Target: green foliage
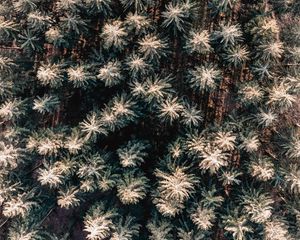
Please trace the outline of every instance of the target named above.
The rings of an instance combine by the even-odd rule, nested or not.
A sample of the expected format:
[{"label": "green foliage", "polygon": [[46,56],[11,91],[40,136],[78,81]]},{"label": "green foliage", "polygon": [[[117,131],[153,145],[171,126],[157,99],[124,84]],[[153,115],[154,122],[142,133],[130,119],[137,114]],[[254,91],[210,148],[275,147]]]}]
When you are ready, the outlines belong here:
[{"label": "green foliage", "polygon": [[300,3],[292,0],[263,1],[215,0],[204,1],[182,0],[3,0],[0,5],[0,239],[6,240],[121,240],[296,240],[300,238],[300,165],[299,104],[300,76],[299,68],[300,52]]}]

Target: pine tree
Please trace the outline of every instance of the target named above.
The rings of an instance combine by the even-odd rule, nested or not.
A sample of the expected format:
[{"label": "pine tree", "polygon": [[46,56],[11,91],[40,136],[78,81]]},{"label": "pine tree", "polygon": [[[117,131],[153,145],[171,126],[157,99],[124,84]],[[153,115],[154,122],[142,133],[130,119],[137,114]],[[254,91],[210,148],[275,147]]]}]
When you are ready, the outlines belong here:
[{"label": "pine tree", "polygon": [[205,1],[181,0],[1,0],[0,6],[0,239],[6,240],[147,240],[249,240],[300,240],[300,133],[299,129],[300,57],[300,3],[294,0],[211,0]]}]

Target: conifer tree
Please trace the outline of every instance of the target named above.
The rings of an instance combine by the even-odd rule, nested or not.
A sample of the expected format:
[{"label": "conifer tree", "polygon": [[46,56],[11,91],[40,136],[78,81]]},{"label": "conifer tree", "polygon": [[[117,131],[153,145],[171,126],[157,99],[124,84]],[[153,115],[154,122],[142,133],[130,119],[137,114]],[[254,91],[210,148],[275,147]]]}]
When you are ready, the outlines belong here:
[{"label": "conifer tree", "polygon": [[183,0],[1,0],[0,6],[0,240],[175,240],[296,240],[300,239],[300,40],[300,3],[296,0],[211,0],[205,1]]}]

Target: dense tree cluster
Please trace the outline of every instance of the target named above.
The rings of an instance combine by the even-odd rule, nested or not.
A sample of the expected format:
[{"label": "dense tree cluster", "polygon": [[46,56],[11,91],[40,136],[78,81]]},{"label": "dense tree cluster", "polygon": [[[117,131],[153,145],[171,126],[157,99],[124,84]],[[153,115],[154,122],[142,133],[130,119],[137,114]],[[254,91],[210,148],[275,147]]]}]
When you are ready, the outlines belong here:
[{"label": "dense tree cluster", "polygon": [[62,240],[66,239],[111,240],[149,239],[154,240],[295,240],[300,239],[300,113],[299,105],[300,75],[300,2],[296,0],[173,0],[1,0],[0,6],[0,239],[17,240]]}]

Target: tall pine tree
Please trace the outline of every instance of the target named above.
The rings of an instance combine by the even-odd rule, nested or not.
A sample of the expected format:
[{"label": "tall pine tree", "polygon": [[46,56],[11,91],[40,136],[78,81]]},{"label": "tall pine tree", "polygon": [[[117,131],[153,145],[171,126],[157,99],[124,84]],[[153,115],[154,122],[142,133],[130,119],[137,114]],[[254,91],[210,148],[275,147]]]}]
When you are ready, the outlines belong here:
[{"label": "tall pine tree", "polygon": [[1,0],[0,6],[0,240],[172,240],[300,240],[300,91],[300,3],[296,0],[172,0]]}]

